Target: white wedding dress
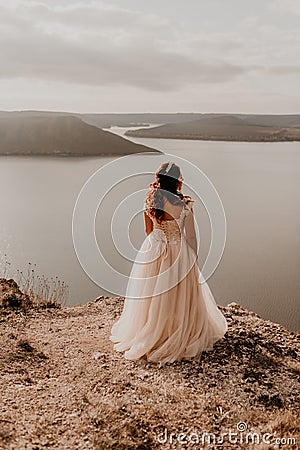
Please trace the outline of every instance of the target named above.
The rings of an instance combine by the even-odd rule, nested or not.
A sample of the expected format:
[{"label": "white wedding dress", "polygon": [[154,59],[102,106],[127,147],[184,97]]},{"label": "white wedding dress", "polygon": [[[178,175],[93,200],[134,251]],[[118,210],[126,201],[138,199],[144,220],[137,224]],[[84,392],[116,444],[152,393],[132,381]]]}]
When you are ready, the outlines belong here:
[{"label": "white wedding dress", "polygon": [[110,339],[114,344],[114,350],[124,353],[124,357],[130,360],[145,359],[152,362],[163,363],[172,362],[184,359],[198,358],[203,351],[212,350],[214,343],[223,338],[228,328],[227,321],[217,306],[207,282],[200,283],[201,275],[194,250],[189,245],[185,237],[184,223],[187,215],[191,213],[190,206],[184,203],[180,216],[172,220],[164,220],[160,223],[153,217],[153,230],[145,239],[133,264],[127,288],[123,310],[121,316],[112,326]]}]

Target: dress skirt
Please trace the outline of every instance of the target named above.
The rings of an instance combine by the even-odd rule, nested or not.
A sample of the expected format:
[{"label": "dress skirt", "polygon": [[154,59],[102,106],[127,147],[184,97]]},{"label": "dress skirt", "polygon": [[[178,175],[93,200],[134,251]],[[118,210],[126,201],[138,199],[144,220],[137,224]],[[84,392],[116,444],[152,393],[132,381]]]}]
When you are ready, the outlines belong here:
[{"label": "dress skirt", "polygon": [[217,305],[207,282],[200,283],[201,275],[195,253],[188,243],[183,234],[180,240],[168,241],[163,231],[155,228],[144,241],[133,264],[127,287],[123,310],[120,317],[112,326],[110,339],[114,344],[114,349],[119,352],[124,352],[124,357],[129,360],[136,360],[142,358],[152,362],[161,363],[173,362],[185,359],[199,358],[203,351],[212,350],[214,343],[223,338],[228,328],[227,322]]}]

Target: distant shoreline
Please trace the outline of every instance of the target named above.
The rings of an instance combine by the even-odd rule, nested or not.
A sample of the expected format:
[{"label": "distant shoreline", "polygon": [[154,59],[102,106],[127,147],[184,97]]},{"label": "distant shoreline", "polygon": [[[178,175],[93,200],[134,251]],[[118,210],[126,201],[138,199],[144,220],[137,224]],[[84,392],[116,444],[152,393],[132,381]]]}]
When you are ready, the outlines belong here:
[{"label": "distant shoreline", "polygon": [[0,157],[7,157],[11,156],[18,157],[16,156],[26,157],[24,156],[31,157],[53,157],[78,158],[91,157],[95,158],[102,157],[119,157],[131,155],[139,155],[143,156],[148,154],[155,155],[161,154],[162,152],[158,150],[151,152],[129,153],[106,153],[92,154],[84,153],[80,154],[76,153],[77,154],[67,153],[13,153],[9,152],[5,153],[0,153]]},{"label": "distant shoreline", "polygon": [[[92,156],[101,157],[111,157],[142,153],[161,154],[162,152],[143,143],[136,142],[130,138],[155,139],[168,139],[192,141],[266,143],[300,142],[300,115],[209,114],[118,114],[77,114],[73,115],[57,112],[52,114],[39,112],[0,112],[0,155],[7,156],[33,156],[88,157]],[[114,133],[111,129],[117,123],[128,130],[121,133]]]},{"label": "distant shoreline", "polygon": [[211,115],[207,114],[193,120],[178,122],[171,122],[158,126],[149,128],[129,129],[125,132],[125,136],[130,137],[165,139],[190,140],[214,141],[237,142],[300,142],[300,115],[294,116],[276,116],[265,115],[260,117],[242,114],[232,115]]},{"label": "distant shoreline", "polygon": [[128,130],[124,135],[130,137],[135,137],[149,139],[163,139],[186,140],[211,141],[216,142],[220,141],[227,142],[243,142],[256,143],[260,142],[271,143],[296,142],[300,142],[300,138],[289,138],[291,137],[277,139],[273,137],[259,138],[244,138],[236,136],[225,137],[223,136],[206,136],[198,135],[194,136],[181,134],[181,135],[172,134],[168,135],[164,135],[156,134],[150,135],[146,133]]}]

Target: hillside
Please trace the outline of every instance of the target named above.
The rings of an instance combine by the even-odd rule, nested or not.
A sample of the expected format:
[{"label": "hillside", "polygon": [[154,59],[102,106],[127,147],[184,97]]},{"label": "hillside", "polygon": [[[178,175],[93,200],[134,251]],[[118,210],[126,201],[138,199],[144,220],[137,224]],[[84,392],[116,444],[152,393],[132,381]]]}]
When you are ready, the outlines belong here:
[{"label": "hillside", "polygon": [[182,123],[172,123],[150,128],[142,128],[138,130],[128,130],[125,134],[131,137],[181,139],[211,140],[263,142],[296,141],[300,141],[300,116],[272,116],[262,115],[261,117],[257,115],[217,115],[212,117],[207,116],[200,119]]},{"label": "hillside", "polygon": [[[220,307],[228,322],[228,331],[223,339],[216,343],[212,351],[202,353],[200,360],[178,362],[161,366],[144,360],[130,361],[114,350],[109,338],[111,326],[121,314],[124,298],[101,297],[86,304],[69,307],[51,308],[11,309],[3,305],[12,302],[13,292],[6,292],[2,281],[2,305],[0,309],[0,336],[2,344],[0,350],[0,392],[2,401],[0,443],[1,449],[38,449],[45,448],[70,450],[115,449],[121,450],[136,449],[141,450],[183,448],[178,439],[179,433],[185,433],[187,441],[195,432],[201,442],[203,433],[214,433],[217,439],[225,436],[222,449],[269,448],[299,449],[300,433],[300,336],[278,324],[265,319],[235,303]],[[260,440],[256,446],[246,445],[244,439],[246,433],[256,432]],[[238,442],[233,445],[226,434],[230,431],[238,434]],[[294,443],[276,445],[275,439],[294,439]],[[266,433],[269,444],[262,440]],[[194,447],[213,448],[206,445]]]},{"label": "hillside", "polygon": [[6,114],[2,113],[0,116],[0,155],[68,155],[73,156],[122,155],[143,152],[157,152],[157,150],[130,142],[130,141],[83,122],[79,117],[64,115],[48,114],[37,115],[15,114]]},{"label": "hillside", "polygon": [[97,126],[100,128],[108,128],[112,126],[128,127],[135,126],[142,126],[146,124],[157,124],[176,123],[187,122],[196,119],[201,118],[203,114],[191,113],[147,113],[125,114],[98,114],[81,114],[81,118],[86,122],[93,125]]},{"label": "hillside", "polygon": [[112,126],[130,127],[133,126],[143,126],[143,124],[175,124],[200,121],[208,119],[216,119],[221,120],[223,124],[226,124],[226,118],[238,118],[242,119],[244,123],[261,126],[288,127],[300,127],[300,115],[294,114],[255,114],[221,113],[80,113],[56,111],[42,111],[27,110],[23,111],[0,111],[0,117],[26,117],[57,116],[72,116],[81,118],[85,122],[100,128],[108,128]]},{"label": "hillside", "polygon": [[220,124],[227,125],[232,118],[242,119],[242,123],[261,126],[286,127],[300,127],[300,115],[249,114],[211,113],[147,113],[125,114],[94,114],[81,114],[80,117],[86,122],[101,128],[107,128],[111,126],[122,126],[124,127],[137,126],[145,124],[185,124],[191,122],[195,122],[199,121],[203,122],[207,120],[219,120]]},{"label": "hillside", "polygon": [[61,116],[70,115],[78,117],[88,124],[93,125],[99,128],[108,128],[112,126],[116,126],[127,127],[153,123],[155,124],[184,122],[202,118],[204,116],[212,116],[215,114],[187,113],[79,113],[55,111],[44,111],[27,110],[23,111],[13,111],[9,112],[5,111],[0,111],[0,117],[8,116],[22,117],[20,116],[35,117],[57,115]]},{"label": "hillside", "polygon": [[[10,112],[0,111],[0,154],[22,153],[30,154],[33,147],[35,154],[50,154],[56,151],[60,154],[92,155],[103,154],[125,154],[143,151],[156,151],[145,146],[135,144],[118,136],[110,134],[100,129],[115,126],[131,127],[142,126],[140,130],[129,130],[125,133],[128,137],[185,139],[265,142],[300,141],[300,115],[243,114],[199,113],[152,113],[118,114],[77,113],[40,111],[18,111]],[[164,125],[148,128],[146,124],[159,124]]]}]

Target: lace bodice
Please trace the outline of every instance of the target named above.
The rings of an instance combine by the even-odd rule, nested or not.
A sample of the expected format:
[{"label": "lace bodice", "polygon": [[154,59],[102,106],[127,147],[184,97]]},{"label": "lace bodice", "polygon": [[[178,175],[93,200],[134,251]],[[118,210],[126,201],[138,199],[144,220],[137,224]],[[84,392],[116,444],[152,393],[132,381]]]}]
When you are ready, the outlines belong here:
[{"label": "lace bodice", "polygon": [[168,243],[180,243],[182,238],[184,227],[185,218],[189,213],[191,211],[191,207],[185,202],[182,210],[178,218],[170,219],[163,219],[160,223],[154,217],[150,216],[153,222],[153,229],[152,234],[159,239],[163,239]]}]

